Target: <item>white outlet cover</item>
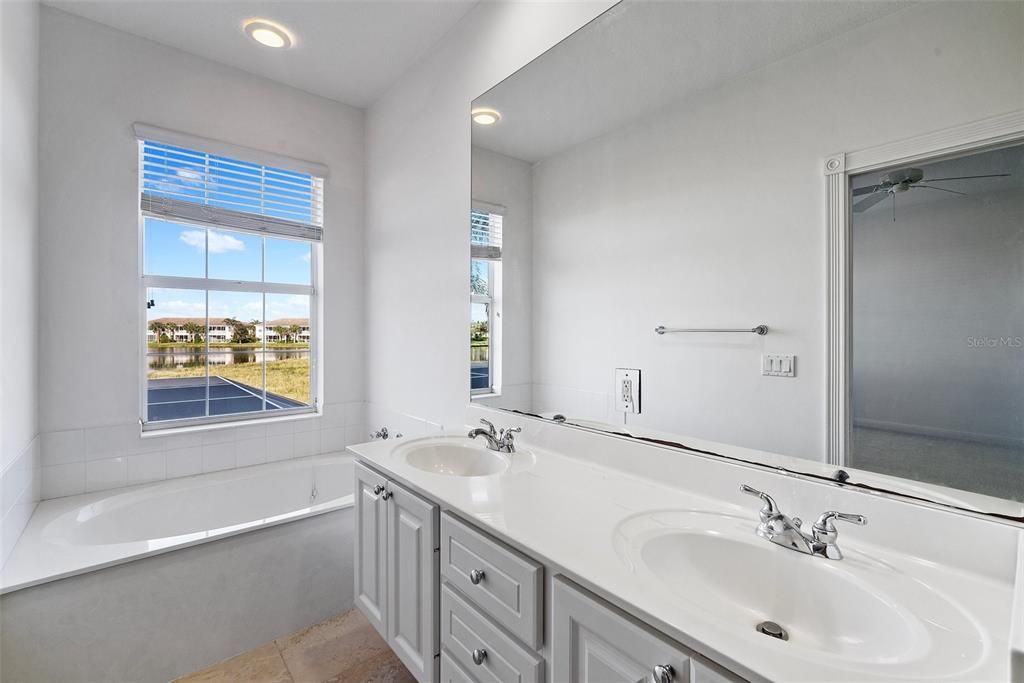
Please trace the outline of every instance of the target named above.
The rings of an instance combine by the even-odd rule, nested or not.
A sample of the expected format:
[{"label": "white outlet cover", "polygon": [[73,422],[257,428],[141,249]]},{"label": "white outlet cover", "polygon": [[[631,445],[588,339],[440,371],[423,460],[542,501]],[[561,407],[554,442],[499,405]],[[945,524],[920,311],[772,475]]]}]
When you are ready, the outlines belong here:
[{"label": "white outlet cover", "polygon": [[632,368],[615,368],[615,380],[613,388],[613,394],[616,411],[631,414],[639,414],[641,410],[641,370]]}]

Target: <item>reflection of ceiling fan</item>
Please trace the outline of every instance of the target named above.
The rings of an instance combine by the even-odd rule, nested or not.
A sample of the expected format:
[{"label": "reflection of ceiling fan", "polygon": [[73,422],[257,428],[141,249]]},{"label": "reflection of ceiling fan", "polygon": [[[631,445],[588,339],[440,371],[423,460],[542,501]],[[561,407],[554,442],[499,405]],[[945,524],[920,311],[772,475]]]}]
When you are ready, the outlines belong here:
[{"label": "reflection of ceiling fan", "polygon": [[882,176],[878,184],[852,190],[853,197],[868,195],[853,205],[853,211],[858,213],[866,210],[874,206],[890,196],[893,198],[893,218],[895,222],[895,197],[897,193],[901,193],[912,189],[927,189],[966,196],[965,193],[927,184],[936,182],[1001,177],[1009,176],[1009,173],[940,178],[924,179],[924,172],[918,168],[904,168],[891,171]]}]

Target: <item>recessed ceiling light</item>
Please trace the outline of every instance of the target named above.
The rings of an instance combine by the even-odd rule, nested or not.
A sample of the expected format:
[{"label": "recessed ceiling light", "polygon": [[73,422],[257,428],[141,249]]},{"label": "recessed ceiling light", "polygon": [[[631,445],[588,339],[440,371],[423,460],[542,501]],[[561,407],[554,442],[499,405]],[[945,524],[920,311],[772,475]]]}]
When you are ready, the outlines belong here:
[{"label": "recessed ceiling light", "polygon": [[277,23],[264,19],[250,19],[244,23],[244,31],[251,38],[262,45],[273,48],[288,48],[292,46],[294,41],[289,31]]},{"label": "recessed ceiling light", "polygon": [[492,125],[498,122],[501,118],[501,114],[496,110],[488,108],[479,108],[477,109],[473,109],[471,113],[472,120],[479,125]]}]

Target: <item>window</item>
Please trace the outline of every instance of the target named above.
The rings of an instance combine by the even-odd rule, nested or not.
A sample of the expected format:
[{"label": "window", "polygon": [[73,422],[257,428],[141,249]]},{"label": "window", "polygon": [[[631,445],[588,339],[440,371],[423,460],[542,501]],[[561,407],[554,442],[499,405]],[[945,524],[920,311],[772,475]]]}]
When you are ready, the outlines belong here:
[{"label": "window", "polygon": [[140,142],[140,226],[142,245],[142,282],[145,317],[142,416],[145,429],[315,411],[317,404],[316,371],[317,275],[323,220],[323,175],[291,170],[142,138]]},{"label": "window", "polygon": [[500,310],[502,235],[502,208],[475,202],[471,211],[470,328],[470,378],[472,394],[498,393],[500,384],[498,377],[498,345],[500,338]]}]

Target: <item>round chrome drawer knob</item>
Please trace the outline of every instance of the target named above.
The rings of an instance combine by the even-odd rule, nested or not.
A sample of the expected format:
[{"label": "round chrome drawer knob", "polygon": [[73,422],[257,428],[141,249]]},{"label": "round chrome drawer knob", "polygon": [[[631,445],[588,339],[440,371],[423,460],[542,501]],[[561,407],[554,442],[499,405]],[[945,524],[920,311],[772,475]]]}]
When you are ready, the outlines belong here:
[{"label": "round chrome drawer knob", "polygon": [[379,495],[385,491],[385,486],[379,484],[374,487],[373,491],[374,495]]},{"label": "round chrome drawer knob", "polygon": [[672,666],[668,665],[655,665],[653,668],[653,678],[655,683],[671,683],[674,679],[674,670]]},{"label": "round chrome drawer knob", "polygon": [[481,569],[474,569],[469,572],[469,577],[472,584],[476,585],[480,584],[485,577],[485,572]]},{"label": "round chrome drawer knob", "polygon": [[472,650],[472,656],[474,664],[481,665],[485,660],[487,656],[486,650],[481,648]]}]

